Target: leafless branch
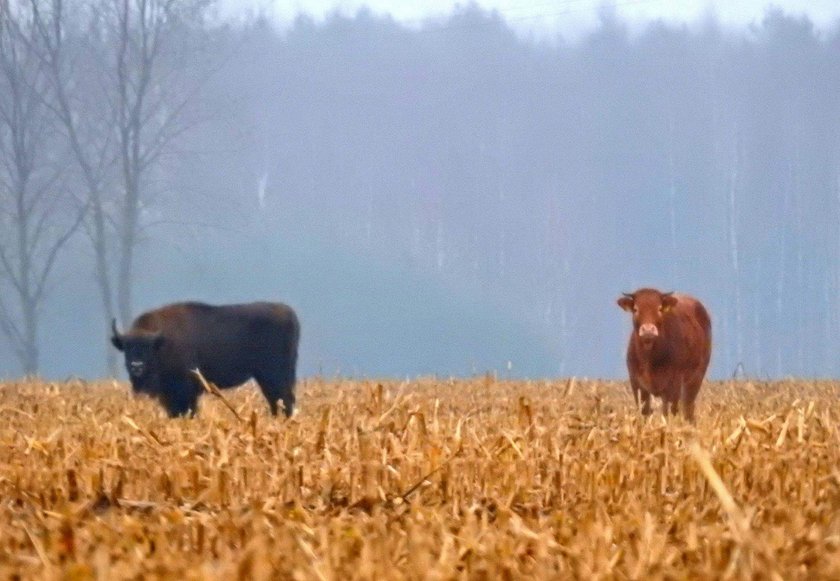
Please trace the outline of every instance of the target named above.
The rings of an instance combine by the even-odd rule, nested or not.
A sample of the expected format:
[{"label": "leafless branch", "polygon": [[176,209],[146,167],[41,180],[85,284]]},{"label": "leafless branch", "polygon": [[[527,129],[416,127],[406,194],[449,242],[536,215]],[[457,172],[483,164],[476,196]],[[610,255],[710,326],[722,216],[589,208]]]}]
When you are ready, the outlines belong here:
[{"label": "leafless branch", "polygon": [[56,258],[61,250],[73,236],[83,221],[88,210],[88,205],[79,210],[75,220],[65,231],[65,232],[54,241],[48,252],[39,276],[35,286],[34,297],[39,302],[43,297],[45,286],[54,265]]}]

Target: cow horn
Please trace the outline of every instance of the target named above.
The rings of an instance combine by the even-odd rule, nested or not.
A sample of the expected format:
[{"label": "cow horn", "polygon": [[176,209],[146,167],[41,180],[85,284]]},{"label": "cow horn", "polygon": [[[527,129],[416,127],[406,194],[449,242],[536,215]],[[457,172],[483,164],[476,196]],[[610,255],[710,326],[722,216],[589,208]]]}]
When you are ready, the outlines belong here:
[{"label": "cow horn", "polygon": [[662,293],[662,296],[665,297],[673,295],[675,291],[672,291],[668,292]]},{"label": "cow horn", "polygon": [[634,298],[634,295],[631,293],[624,293],[623,291],[622,295],[628,298]]}]

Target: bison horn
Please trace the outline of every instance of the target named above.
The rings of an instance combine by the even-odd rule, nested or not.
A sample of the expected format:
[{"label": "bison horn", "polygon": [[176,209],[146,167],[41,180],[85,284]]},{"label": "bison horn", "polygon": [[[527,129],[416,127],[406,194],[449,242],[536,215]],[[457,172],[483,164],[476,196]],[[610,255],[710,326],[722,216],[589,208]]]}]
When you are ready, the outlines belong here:
[{"label": "bison horn", "polygon": [[114,337],[118,337],[121,335],[120,334],[117,328],[116,319],[112,317],[112,332]]}]

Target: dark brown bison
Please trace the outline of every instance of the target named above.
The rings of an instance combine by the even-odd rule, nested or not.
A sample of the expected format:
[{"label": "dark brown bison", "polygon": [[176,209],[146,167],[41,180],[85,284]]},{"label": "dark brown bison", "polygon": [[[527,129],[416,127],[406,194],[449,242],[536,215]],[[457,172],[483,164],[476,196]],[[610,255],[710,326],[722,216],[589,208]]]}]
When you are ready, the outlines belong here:
[{"label": "dark brown bison", "polygon": [[632,391],[637,407],[641,398],[643,415],[651,414],[651,395],[663,399],[663,413],[676,413],[680,404],[687,420],[694,421],[694,403],[709,364],[711,353],[711,321],[706,309],[697,299],[683,294],[665,293],[649,288],[642,288],[631,294],[625,293],[617,302],[620,307],[633,314],[633,327],[627,352],[627,363]]},{"label": "dark brown bison", "polygon": [[277,415],[277,401],[282,400],[286,417],[294,411],[296,370],[300,326],[295,312],[285,304],[264,302],[236,305],[214,306],[193,302],[170,304],[140,315],[126,333],[120,335],[113,321],[112,344],[125,354],[125,363],[134,391],[157,398],[171,417],[196,414],[198,396],[204,391],[191,371],[198,368],[206,379],[223,388],[239,385],[251,378],[256,380],[269,404],[272,414]]}]

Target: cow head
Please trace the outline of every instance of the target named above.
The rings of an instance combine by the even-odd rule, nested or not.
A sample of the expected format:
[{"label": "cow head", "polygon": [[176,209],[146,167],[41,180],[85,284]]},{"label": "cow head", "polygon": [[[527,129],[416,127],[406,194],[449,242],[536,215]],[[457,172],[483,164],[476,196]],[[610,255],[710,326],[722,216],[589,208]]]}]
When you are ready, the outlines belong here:
[{"label": "cow head", "polygon": [[662,322],[677,303],[677,299],[672,292],[663,293],[654,289],[641,289],[633,293],[625,293],[616,301],[623,310],[633,313],[634,335],[638,337],[644,347],[649,348],[653,345],[662,332]]},{"label": "cow head", "polygon": [[160,333],[138,331],[134,331],[124,334],[120,334],[117,329],[115,320],[113,320],[111,342],[116,348],[124,353],[126,367],[134,392],[155,393],[159,377],[158,353],[165,340]]}]

